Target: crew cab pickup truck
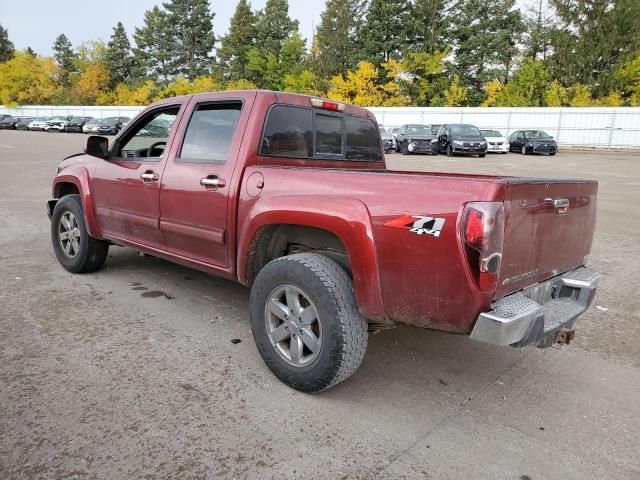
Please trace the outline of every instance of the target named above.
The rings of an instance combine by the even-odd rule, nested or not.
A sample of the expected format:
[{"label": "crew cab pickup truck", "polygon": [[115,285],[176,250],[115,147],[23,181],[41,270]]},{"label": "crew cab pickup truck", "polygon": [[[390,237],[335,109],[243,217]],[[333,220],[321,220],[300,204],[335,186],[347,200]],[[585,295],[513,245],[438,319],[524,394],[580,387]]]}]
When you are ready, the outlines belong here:
[{"label": "crew cab pickup truck", "polygon": [[499,345],[543,347],[572,340],[575,320],[587,309],[594,297],[598,275],[584,265],[591,246],[595,223],[597,182],[442,173],[395,172],[387,170],[375,117],[366,109],[302,95],[265,91],[239,91],[184,96],[156,102],[138,115],[110,143],[102,136],[89,136],[84,152],[63,160],[53,181],[52,198],[48,203],[53,251],[64,268],[75,273],[95,271],[104,264],[110,245],[121,245],[250,286],[250,321],[257,348],[271,371],[286,384],[305,392],[320,392],[350,377],[365,356],[368,331],[404,324],[466,334],[476,340]]}]

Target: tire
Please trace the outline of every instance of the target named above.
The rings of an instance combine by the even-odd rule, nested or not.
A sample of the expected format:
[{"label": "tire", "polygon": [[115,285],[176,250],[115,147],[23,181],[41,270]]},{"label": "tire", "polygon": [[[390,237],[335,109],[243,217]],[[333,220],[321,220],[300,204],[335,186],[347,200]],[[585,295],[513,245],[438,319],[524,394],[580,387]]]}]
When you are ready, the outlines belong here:
[{"label": "tire", "polygon": [[[51,235],[54,252],[60,264],[68,271],[72,273],[88,273],[98,269],[105,263],[108,253],[109,243],[92,238],[88,235],[85,223],[80,195],[75,194],[62,197],[56,204],[51,219]],[[76,240],[75,244],[61,235],[71,230]]]},{"label": "tire", "polygon": [[452,150],[451,144],[448,144],[446,148],[446,154],[449,158],[450,157],[454,156],[454,154]]},{"label": "tire", "polygon": [[548,155],[552,156],[555,156],[557,152],[553,152]]},{"label": "tire", "polygon": [[400,146],[400,153],[403,155],[407,155],[409,154],[408,147],[406,145],[402,144]]},{"label": "tire", "polygon": [[523,145],[521,150],[521,154],[523,155],[527,155],[528,153],[525,145]]},{"label": "tire", "polygon": [[486,157],[486,153],[482,153],[484,154],[479,154],[479,158],[484,158]]},{"label": "tire", "polygon": [[[278,258],[266,265],[258,274],[252,286],[250,298],[251,327],[258,351],[269,368],[278,379],[292,388],[308,393],[314,393],[326,390],[349,378],[361,364],[367,348],[367,323],[359,313],[354,296],[352,281],[344,269],[331,259],[315,253],[301,253]],[[295,356],[293,348],[294,339],[301,348]],[[296,311],[303,312],[297,316],[290,313]],[[315,352],[307,345],[316,345]],[[275,305],[276,314],[270,307]]]}]

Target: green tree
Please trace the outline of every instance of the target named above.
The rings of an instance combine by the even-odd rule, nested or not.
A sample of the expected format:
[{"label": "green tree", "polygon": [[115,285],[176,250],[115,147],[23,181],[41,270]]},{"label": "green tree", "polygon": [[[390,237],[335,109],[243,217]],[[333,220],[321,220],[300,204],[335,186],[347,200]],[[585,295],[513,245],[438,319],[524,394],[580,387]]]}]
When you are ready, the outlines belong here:
[{"label": "green tree", "polygon": [[317,56],[314,56],[313,66],[318,75],[327,78],[337,75],[342,75],[357,65],[359,48],[358,41],[358,32],[362,18],[364,6],[363,0],[328,0],[321,15],[321,21],[317,29],[313,47],[317,49]]},{"label": "green tree", "polygon": [[248,74],[247,67],[248,60],[247,57],[248,52],[255,44],[255,38],[257,33],[256,24],[256,19],[248,0],[240,0],[237,5],[235,12],[231,20],[228,34],[221,38],[221,46],[217,50],[217,56],[225,79],[231,81],[246,78]]},{"label": "green tree", "polygon": [[166,13],[155,5],[151,10],[146,11],[144,15],[144,24],[141,28],[136,28],[134,35],[136,46],[134,49],[134,62],[141,69],[143,77],[149,77],[160,80],[164,85],[168,84],[174,73],[170,64],[172,56],[172,44],[173,40]]},{"label": "green tree", "polygon": [[460,78],[456,75],[451,83],[448,88],[444,91],[445,106],[454,107],[466,106],[469,94],[468,89],[460,83]]},{"label": "green tree", "polygon": [[640,2],[636,0],[600,0],[596,1],[550,0],[551,4],[555,9],[560,25],[552,31],[551,41],[554,53],[550,58],[552,75],[566,85],[581,83],[588,86],[594,96],[603,96],[609,93],[615,85],[615,70],[629,60],[640,47]]},{"label": "green tree", "polygon": [[616,79],[623,93],[623,97],[627,98],[628,101],[631,106],[640,106],[640,51],[638,51],[633,59],[630,60],[615,72]]},{"label": "green tree", "polygon": [[214,48],[216,39],[213,30],[213,23],[214,15],[210,9],[209,0],[171,0],[162,4],[167,12],[167,24],[172,40],[170,47],[171,57],[169,64],[171,73],[182,75],[191,80],[199,76],[210,73],[212,60],[212,52]]},{"label": "green tree", "polygon": [[545,93],[545,105],[549,107],[559,107],[567,105],[568,101],[568,93],[566,88],[557,80],[553,80],[549,85]]},{"label": "green tree", "polygon": [[415,0],[411,5],[409,20],[409,37],[412,42],[407,46],[411,50],[431,53],[444,50],[448,42],[448,37],[447,27],[450,20],[447,12],[452,0]]},{"label": "green tree", "polygon": [[12,58],[15,50],[14,45],[9,39],[8,35],[8,31],[0,24],[0,62],[4,62]]},{"label": "green tree", "polygon": [[270,54],[278,58],[284,42],[290,37],[292,33],[298,30],[298,22],[290,18],[289,13],[288,0],[267,0],[265,8],[257,14],[256,33],[256,45],[260,52],[265,58]]},{"label": "green tree", "polygon": [[370,4],[359,32],[359,37],[361,44],[361,58],[377,66],[392,59],[398,60],[402,58],[402,53],[406,48],[409,42],[409,14],[410,10],[408,0],[371,0]]},{"label": "green tree", "polygon": [[523,29],[519,10],[514,8],[515,0],[457,0],[452,7],[451,19],[452,25],[451,30],[454,58],[453,62],[456,73],[460,78],[461,84],[470,87],[469,104],[474,105],[480,104],[484,97],[484,86],[488,81],[497,79],[504,83],[508,81],[516,59],[518,39]]},{"label": "green tree", "polygon": [[414,104],[421,105],[433,105],[434,99],[442,96],[448,85],[446,74],[446,59],[448,51],[436,51],[430,53],[426,51],[412,52],[407,52],[402,67],[404,75],[400,75],[402,83],[405,87]]},{"label": "green tree", "polygon": [[551,40],[551,32],[554,25],[554,12],[548,7],[548,0],[535,0],[534,3],[527,7],[523,20],[524,24],[523,47],[523,53],[525,57],[536,59],[546,60],[549,53]]},{"label": "green tree", "polygon": [[125,83],[131,78],[133,67],[133,60],[131,52],[131,46],[122,22],[118,22],[116,26],[113,28],[113,32],[107,45],[105,61],[107,69],[109,73],[110,83],[111,89],[120,83]]},{"label": "green tree", "polygon": [[53,46],[54,57],[59,69],[59,83],[67,88],[70,84],[70,75],[77,71],[74,64],[75,56],[71,42],[65,34],[60,34],[56,39]]},{"label": "green tree", "polygon": [[549,77],[549,73],[544,63],[538,60],[530,59],[525,60],[520,69],[514,76],[510,82],[505,85],[496,95],[496,99],[495,106],[525,107],[532,106],[544,106],[548,87]]}]

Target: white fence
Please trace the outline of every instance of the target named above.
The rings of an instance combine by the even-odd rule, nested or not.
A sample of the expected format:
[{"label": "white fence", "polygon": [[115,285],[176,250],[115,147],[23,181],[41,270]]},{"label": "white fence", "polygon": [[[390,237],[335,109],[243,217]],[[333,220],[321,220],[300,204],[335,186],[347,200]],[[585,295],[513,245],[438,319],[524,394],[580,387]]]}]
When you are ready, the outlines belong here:
[{"label": "white fence", "polygon": [[[505,136],[518,129],[542,129],[554,137],[562,145],[608,148],[640,148],[640,107],[600,108],[507,108],[393,107],[376,107],[371,108],[380,124],[386,127],[397,126],[407,123],[439,124],[446,123],[470,123],[482,128],[499,129]],[[18,116],[82,115],[103,118],[110,116],[135,116],[143,107],[45,106],[26,106],[13,109],[0,106],[0,114],[7,113]]]}]

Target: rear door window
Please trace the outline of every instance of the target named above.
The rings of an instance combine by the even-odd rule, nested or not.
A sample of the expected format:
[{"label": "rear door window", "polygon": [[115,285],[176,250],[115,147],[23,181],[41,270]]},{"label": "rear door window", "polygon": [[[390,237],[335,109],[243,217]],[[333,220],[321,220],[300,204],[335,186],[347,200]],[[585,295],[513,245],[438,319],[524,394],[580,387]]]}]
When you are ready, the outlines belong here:
[{"label": "rear door window", "polygon": [[261,155],[284,157],[309,158],[313,156],[313,137],[312,114],[311,109],[292,107],[281,105],[276,105],[270,110],[266,124],[260,151]]},{"label": "rear door window", "polygon": [[227,160],[240,115],[242,106],[241,102],[227,102],[223,103],[209,103],[198,105],[192,115],[186,130],[185,135],[178,162],[191,163],[201,163],[224,164]]}]

